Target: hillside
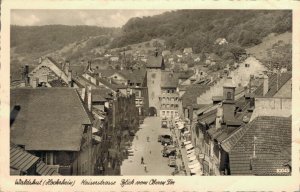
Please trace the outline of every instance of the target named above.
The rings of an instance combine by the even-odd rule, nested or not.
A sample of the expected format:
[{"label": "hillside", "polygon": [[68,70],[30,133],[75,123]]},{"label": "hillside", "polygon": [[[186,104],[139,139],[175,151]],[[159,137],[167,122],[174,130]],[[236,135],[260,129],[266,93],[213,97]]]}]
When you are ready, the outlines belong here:
[{"label": "hillside", "polygon": [[37,53],[47,53],[63,48],[65,45],[94,36],[107,35],[112,36],[116,35],[120,30],[116,28],[107,28],[92,26],[73,26],[57,25],[35,26],[16,26],[12,25],[11,28],[11,48],[17,47],[16,48],[15,52],[19,54],[26,53],[26,54]]},{"label": "hillside", "polygon": [[292,33],[286,33],[277,35],[273,34],[274,33],[268,35],[267,37],[263,38],[262,43],[247,49],[246,48],[247,53],[251,54],[252,55],[262,62],[268,67],[273,68],[277,68],[281,66],[286,66],[290,71],[292,67]]},{"label": "hillside", "polygon": [[196,53],[205,52],[212,52],[214,43],[217,38],[226,38],[229,43],[237,44],[242,47],[249,47],[261,43],[262,39],[271,33],[282,33],[287,31],[291,31],[292,27],[291,19],[292,15],[292,11],[274,10],[276,11],[256,10],[251,10],[247,11],[243,10],[178,10],[151,17],[135,18],[130,19],[122,28],[122,35],[114,40],[111,45],[113,47],[121,47],[136,43],[150,40],[156,38],[161,38],[165,40],[167,48],[175,50],[181,50],[186,47],[192,47]]}]

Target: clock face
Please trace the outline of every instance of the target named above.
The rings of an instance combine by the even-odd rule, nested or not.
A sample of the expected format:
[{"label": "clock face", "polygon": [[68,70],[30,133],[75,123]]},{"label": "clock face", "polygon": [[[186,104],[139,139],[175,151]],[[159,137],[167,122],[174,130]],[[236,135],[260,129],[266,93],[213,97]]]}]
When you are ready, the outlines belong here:
[{"label": "clock face", "polygon": [[156,78],[156,74],[154,73],[152,74],[151,75],[152,78]]}]

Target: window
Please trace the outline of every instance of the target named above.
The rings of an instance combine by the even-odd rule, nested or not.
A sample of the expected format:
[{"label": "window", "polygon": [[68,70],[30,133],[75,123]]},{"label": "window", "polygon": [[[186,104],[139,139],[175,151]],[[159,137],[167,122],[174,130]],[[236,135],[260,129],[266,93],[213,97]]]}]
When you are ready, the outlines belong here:
[{"label": "window", "polygon": [[53,152],[42,152],[41,155],[41,159],[45,164],[49,165],[53,165],[54,161],[53,154]]},{"label": "window", "polygon": [[173,104],[170,105],[172,109],[174,106]]},{"label": "window", "polygon": [[162,111],[162,115],[164,116],[165,115],[165,111]]},{"label": "window", "polygon": [[232,99],[232,93],[231,92],[227,92],[227,99]]}]

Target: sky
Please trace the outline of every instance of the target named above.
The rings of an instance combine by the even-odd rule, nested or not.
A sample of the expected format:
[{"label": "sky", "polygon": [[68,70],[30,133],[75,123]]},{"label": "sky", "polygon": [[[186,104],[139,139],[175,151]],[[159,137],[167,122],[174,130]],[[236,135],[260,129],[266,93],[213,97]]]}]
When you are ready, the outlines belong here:
[{"label": "sky", "polygon": [[130,18],[135,17],[151,16],[159,14],[170,10],[11,10],[11,24],[14,25],[31,26],[50,25],[54,24],[71,25],[87,25],[107,27],[122,27]]}]

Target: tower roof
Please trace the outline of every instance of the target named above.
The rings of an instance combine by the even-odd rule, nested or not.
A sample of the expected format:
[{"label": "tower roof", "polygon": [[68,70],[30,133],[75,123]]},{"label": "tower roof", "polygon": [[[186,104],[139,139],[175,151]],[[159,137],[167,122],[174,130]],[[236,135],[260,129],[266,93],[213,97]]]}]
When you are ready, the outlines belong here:
[{"label": "tower roof", "polygon": [[147,61],[147,63],[146,67],[149,68],[159,68],[163,67],[163,57],[161,56],[150,56]]}]

